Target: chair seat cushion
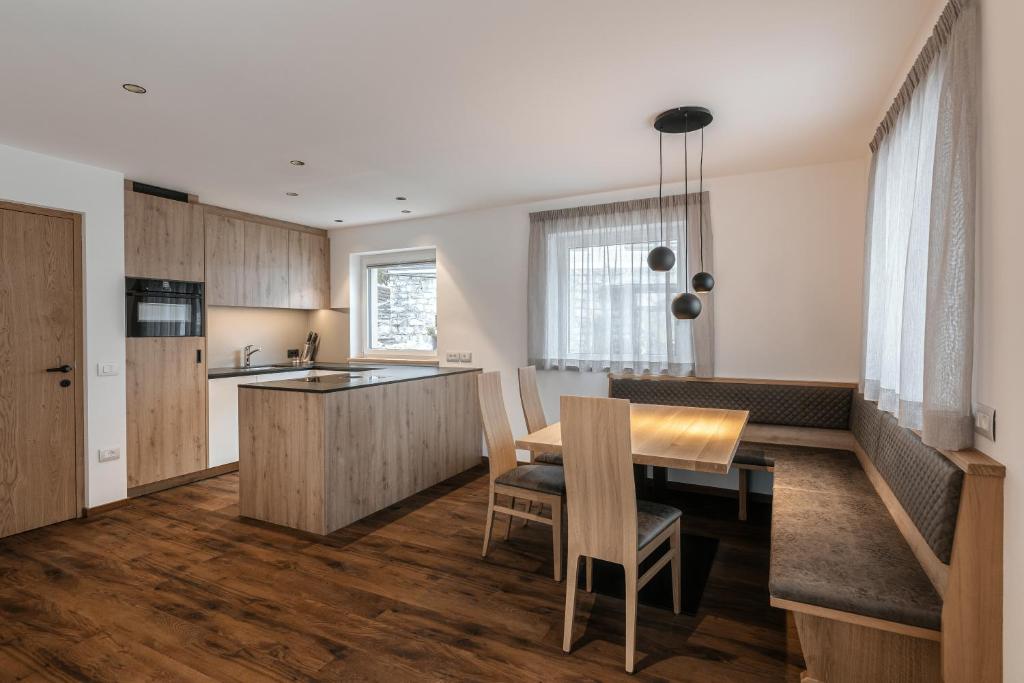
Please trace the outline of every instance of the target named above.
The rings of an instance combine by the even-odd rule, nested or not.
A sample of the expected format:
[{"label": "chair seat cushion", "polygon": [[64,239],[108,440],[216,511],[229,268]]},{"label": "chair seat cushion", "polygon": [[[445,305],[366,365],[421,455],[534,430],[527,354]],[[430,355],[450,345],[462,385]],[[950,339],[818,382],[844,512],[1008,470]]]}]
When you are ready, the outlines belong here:
[{"label": "chair seat cushion", "polygon": [[676,507],[646,501],[638,500],[637,505],[638,549],[642,549],[674,522],[681,517],[681,511]]},{"label": "chair seat cushion", "polygon": [[559,453],[542,453],[535,456],[534,463],[562,466],[563,464],[563,456]]},{"label": "chair seat cushion", "polygon": [[495,479],[495,483],[549,494],[561,495],[565,493],[564,471],[561,467],[543,464],[527,464],[518,466],[500,475]]},{"label": "chair seat cushion", "polygon": [[746,465],[766,467],[770,467],[774,466],[774,459],[767,456],[764,449],[754,446],[741,445],[738,449],[733,460],[733,464],[738,465]]}]

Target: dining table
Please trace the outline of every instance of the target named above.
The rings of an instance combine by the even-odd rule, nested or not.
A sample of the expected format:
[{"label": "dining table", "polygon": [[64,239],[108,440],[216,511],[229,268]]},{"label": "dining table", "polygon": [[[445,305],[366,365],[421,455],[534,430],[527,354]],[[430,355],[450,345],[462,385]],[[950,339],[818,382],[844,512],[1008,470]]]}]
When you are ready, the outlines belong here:
[{"label": "dining table", "polygon": [[[724,409],[646,404],[630,404],[632,457],[634,465],[720,474],[728,474],[749,416],[749,411]],[[561,424],[556,422],[516,440],[516,447],[535,453],[562,453]]]}]

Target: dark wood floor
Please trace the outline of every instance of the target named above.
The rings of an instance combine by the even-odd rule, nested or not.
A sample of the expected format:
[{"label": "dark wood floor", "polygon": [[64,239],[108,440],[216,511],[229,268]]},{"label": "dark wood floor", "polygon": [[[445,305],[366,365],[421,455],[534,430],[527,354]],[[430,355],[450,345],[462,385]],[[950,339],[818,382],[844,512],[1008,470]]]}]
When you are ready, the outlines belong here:
[{"label": "dark wood floor", "polygon": [[[0,680],[132,681],[386,680],[392,683],[422,680],[628,680],[623,670],[623,601],[603,595],[579,594],[575,652],[566,656],[560,649],[565,584],[551,581],[550,539],[546,529],[514,527],[511,542],[498,540],[486,561],[480,558],[487,478],[481,467],[323,539],[241,519],[237,515],[237,475],[233,474],[147,496],[117,510],[0,540]],[[642,605],[639,611],[637,680],[720,681],[798,681],[802,663],[795,635],[784,614],[767,606],[768,506],[755,506],[752,522],[735,522],[735,501],[707,495],[680,494],[685,533],[721,539],[696,617]]]}]

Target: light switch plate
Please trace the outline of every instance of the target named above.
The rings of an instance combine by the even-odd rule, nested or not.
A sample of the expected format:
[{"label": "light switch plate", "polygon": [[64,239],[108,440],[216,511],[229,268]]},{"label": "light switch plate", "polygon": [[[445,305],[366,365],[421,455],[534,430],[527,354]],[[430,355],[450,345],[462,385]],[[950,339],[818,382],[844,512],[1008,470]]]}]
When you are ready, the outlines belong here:
[{"label": "light switch plate", "polygon": [[459,362],[467,363],[472,362],[472,352],[459,352]]},{"label": "light switch plate", "polygon": [[974,431],[979,434],[995,442],[995,409],[979,403],[973,406]]},{"label": "light switch plate", "polygon": [[111,362],[102,362],[97,365],[97,376],[116,376],[118,373],[118,364]]},{"label": "light switch plate", "polygon": [[460,354],[457,352],[446,352],[446,362],[459,362],[459,358]]},{"label": "light switch plate", "polygon": [[113,448],[111,449],[100,449],[98,455],[99,462],[107,462],[120,459],[120,448]]}]

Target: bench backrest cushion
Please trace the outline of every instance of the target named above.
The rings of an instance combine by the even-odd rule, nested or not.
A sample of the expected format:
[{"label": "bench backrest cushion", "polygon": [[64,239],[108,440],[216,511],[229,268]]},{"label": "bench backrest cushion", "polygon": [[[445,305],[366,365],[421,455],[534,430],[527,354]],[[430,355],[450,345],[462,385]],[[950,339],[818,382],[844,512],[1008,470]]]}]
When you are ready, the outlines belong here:
[{"label": "bench backrest cushion", "polygon": [[877,409],[874,402],[866,401],[858,395],[855,399],[851,417],[851,429],[863,449],[932,550],[941,561],[948,564],[950,560],[963,482],[963,471],[938,451],[924,444],[916,433],[898,425],[896,418]]},{"label": "bench backrest cushion", "polygon": [[609,397],[624,398],[636,403],[675,405],[742,410],[748,410],[750,423],[849,430],[851,406],[854,392],[852,388],[838,386],[692,380],[688,379],[637,379],[612,377],[609,383]]}]

